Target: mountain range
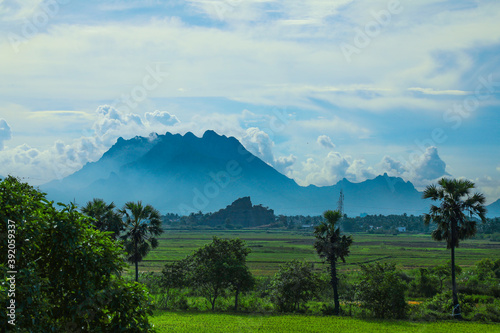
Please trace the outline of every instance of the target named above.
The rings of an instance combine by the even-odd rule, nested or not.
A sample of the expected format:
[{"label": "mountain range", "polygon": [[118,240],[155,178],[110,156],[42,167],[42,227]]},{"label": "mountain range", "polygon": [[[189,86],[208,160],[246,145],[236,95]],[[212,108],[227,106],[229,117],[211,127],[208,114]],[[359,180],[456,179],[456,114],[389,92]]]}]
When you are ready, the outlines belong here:
[{"label": "mountain range", "polygon": [[293,180],[280,173],[244,148],[236,138],[219,135],[213,131],[206,131],[201,138],[189,132],[184,135],[167,133],[163,135],[152,134],[148,137],[137,137],[127,140],[121,138],[96,162],[87,163],[83,168],[68,177],[39,186],[51,200],[65,202],[74,201],[81,206],[96,197],[115,203],[118,208],[128,201],[140,201],[152,205],[163,213],[176,213],[184,215],[194,212],[214,212],[230,204],[236,199],[249,196],[254,203],[266,206],[274,210],[276,214],[295,215],[319,215],[328,209],[337,209],[341,189],[344,197],[344,212],[350,216],[362,214],[411,214],[418,215],[428,211],[430,202],[422,199],[422,193],[417,191],[411,182],[385,174],[364,182],[354,183],[344,179],[334,185],[321,187],[311,185],[306,187],[300,186]]}]

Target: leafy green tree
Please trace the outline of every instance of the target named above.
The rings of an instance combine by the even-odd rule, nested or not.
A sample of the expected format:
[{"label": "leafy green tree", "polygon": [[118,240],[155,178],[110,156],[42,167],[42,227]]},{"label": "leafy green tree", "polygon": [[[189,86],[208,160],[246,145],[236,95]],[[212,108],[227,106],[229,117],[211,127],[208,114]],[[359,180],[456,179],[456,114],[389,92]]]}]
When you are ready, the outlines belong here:
[{"label": "leafy green tree", "polygon": [[415,279],[415,280],[411,281],[410,286],[410,293],[415,296],[432,297],[438,293],[439,279],[434,275],[430,273],[428,269],[424,268],[420,268],[419,273]]},{"label": "leafy green tree", "polygon": [[125,242],[125,250],[128,255],[126,260],[135,265],[135,281],[138,282],[138,264],[150,251],[158,246],[158,240],[156,237],[161,235],[163,231],[161,225],[161,219],[159,211],[154,208],[150,205],[143,206],[141,201],[137,202],[127,202],[120,212],[124,216],[125,234],[121,237]]},{"label": "leafy green tree", "polygon": [[[106,234],[92,227],[90,218],[80,213],[73,204],[62,205],[58,208],[45,198],[45,194],[13,177],[8,177],[0,183],[0,252],[7,254],[7,249],[12,247],[13,260],[0,264],[0,303],[5,305],[7,301],[15,300],[15,326],[23,332],[151,332],[147,314],[151,314],[151,303],[146,292],[141,285],[134,283],[127,283],[120,275],[124,267],[121,247]],[[15,297],[9,296],[8,291],[13,273],[7,271],[18,271],[15,275]],[[0,311],[0,319],[4,328],[10,318],[5,311]]]},{"label": "leafy green tree", "polygon": [[321,258],[324,258],[330,267],[331,286],[332,286],[334,294],[334,314],[338,315],[340,311],[340,307],[338,289],[338,279],[337,275],[336,264],[339,259],[345,263],[345,257],[349,255],[349,248],[353,241],[351,236],[342,235],[340,229],[337,225],[342,216],[339,211],[335,211],[327,210],[324,214],[326,221],[322,221],[315,229],[314,234],[316,238],[314,245],[314,247]]},{"label": "leafy green tree", "polygon": [[250,289],[254,285],[253,279],[246,265],[246,256],[252,251],[244,245],[244,241],[237,239],[222,239],[214,236],[212,242],[198,249],[192,256],[193,264],[192,279],[194,287],[198,289],[207,299],[210,303],[213,311],[215,308],[217,297],[225,295],[227,290],[232,289],[235,291],[235,307],[237,310],[238,294]]},{"label": "leafy green tree", "polygon": [[[436,266],[432,268],[432,273],[439,279],[440,283],[440,291],[438,292],[442,293],[443,291],[443,284],[445,280],[451,277],[451,261],[448,261],[447,263]],[[460,275],[462,273],[462,269],[459,265],[455,265],[455,271],[456,275]]]},{"label": "leafy green tree", "polygon": [[381,264],[377,262],[376,264],[361,265],[361,278],[357,288],[357,299],[361,302],[361,306],[369,310],[377,318],[404,318],[406,314],[407,306],[405,295],[407,288],[407,284],[403,281],[394,264],[391,263]]},{"label": "leafy green tree", "polygon": [[247,292],[251,290],[256,285],[256,281],[245,262],[235,262],[230,268],[232,272],[230,274],[231,277],[230,282],[230,288],[234,291],[235,295],[235,301],[234,310],[237,311],[238,307],[239,294]]},{"label": "leafy green tree", "polygon": [[94,220],[93,224],[97,229],[102,231],[111,232],[112,238],[116,239],[124,228],[123,223],[121,216],[119,212],[115,211],[115,207],[114,203],[106,204],[104,200],[98,198],[94,198],[93,200],[88,202],[85,206],[81,208],[81,212],[86,215],[93,218]]},{"label": "leafy green tree", "polygon": [[271,294],[270,292],[271,300],[278,308],[282,312],[290,312],[299,310],[301,306],[313,298],[316,294],[320,283],[319,278],[316,273],[313,272],[312,264],[295,260],[293,260],[281,265],[279,270],[274,276],[271,281]]},{"label": "leafy green tree", "polygon": [[440,202],[439,206],[431,205],[429,214],[424,214],[424,220],[426,225],[432,222],[436,224],[437,228],[431,233],[433,239],[439,241],[445,240],[447,243],[447,248],[451,250],[451,270],[452,288],[453,310],[452,314],[457,318],[461,318],[460,303],[459,305],[455,274],[455,248],[459,246],[459,241],[474,236],[476,232],[476,222],[471,218],[476,214],[482,222],[486,222],[485,214],[486,212],[484,195],[480,193],[471,194],[471,191],[474,187],[474,183],[468,180],[452,179],[442,178],[438,183],[439,187],[434,184],[427,186],[423,194],[423,199],[429,199]]},{"label": "leafy green tree", "polygon": [[187,257],[187,258],[177,261],[170,263],[168,263],[164,266],[160,280],[161,287],[165,289],[166,294],[167,298],[167,303],[171,297],[171,291],[174,289],[181,289],[189,286],[191,281],[190,279],[191,275],[192,267],[192,257]]}]

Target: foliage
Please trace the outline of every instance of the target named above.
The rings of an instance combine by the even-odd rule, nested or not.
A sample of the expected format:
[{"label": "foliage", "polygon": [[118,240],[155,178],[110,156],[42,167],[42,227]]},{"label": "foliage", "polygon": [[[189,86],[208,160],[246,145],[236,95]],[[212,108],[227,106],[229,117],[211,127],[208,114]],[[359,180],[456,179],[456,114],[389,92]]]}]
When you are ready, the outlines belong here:
[{"label": "foliage", "polygon": [[281,265],[279,270],[274,276],[271,282],[271,295],[270,293],[271,300],[277,307],[280,312],[287,312],[298,311],[305,303],[313,298],[316,294],[319,283],[319,279],[316,273],[314,273],[312,265],[306,262],[302,262],[294,260]]},{"label": "foliage", "polygon": [[[451,272],[451,261],[446,262],[448,263],[438,265],[432,268],[432,273],[437,277],[440,282],[439,294],[443,292],[443,285],[444,281],[450,278],[451,278],[452,273]],[[462,268],[458,265],[455,264],[455,271],[456,275],[460,275],[462,272]]]},{"label": "foliage", "polygon": [[410,295],[417,297],[432,297],[439,292],[440,280],[426,268],[419,268],[417,277],[410,283],[409,287]]},{"label": "foliage", "polygon": [[106,204],[103,199],[94,198],[93,200],[88,202],[85,206],[81,208],[81,212],[86,215],[94,219],[93,224],[97,230],[110,232],[114,240],[119,236],[120,232],[124,230],[123,222],[121,216],[119,212],[115,211],[115,207],[114,203]]},{"label": "foliage", "polygon": [[500,297],[500,278],[498,277],[499,273],[500,259],[494,261],[488,258],[484,258],[476,263],[474,268],[465,272],[460,281],[459,289],[461,293],[468,294],[491,295],[489,296]]},{"label": "foliage", "polygon": [[[15,319],[16,327],[21,327],[24,332],[74,332],[78,331],[93,332],[113,331],[146,332],[151,329],[147,316],[150,312],[151,306],[146,292],[139,284],[125,282],[119,275],[124,267],[124,263],[121,258],[122,248],[106,234],[91,227],[92,220],[78,212],[73,204],[66,205],[58,204],[63,209],[58,209],[46,199],[44,194],[11,176],[0,182],[0,218],[1,252],[6,254],[7,234],[7,221],[11,220],[15,222],[15,256],[15,266],[0,265],[1,283],[0,300],[3,305],[8,301],[6,291],[9,287],[7,271],[16,269],[15,302],[16,308]],[[6,311],[1,311],[0,319],[3,323],[7,322]]]},{"label": "foliage", "polygon": [[130,202],[126,203],[120,213],[124,216],[125,234],[121,237],[124,241],[125,250],[128,254],[127,259],[128,262],[135,264],[135,280],[138,281],[138,263],[148,254],[150,250],[156,248],[158,244],[157,236],[161,235],[162,232],[160,215],[158,211],[150,205],[143,206],[141,201],[137,202],[138,203]]},{"label": "foliage", "polygon": [[424,191],[423,196],[424,200],[428,198],[434,201],[441,201],[439,206],[431,205],[429,214],[424,214],[424,220],[426,225],[433,221],[438,227],[431,234],[432,238],[438,241],[445,240],[447,243],[447,248],[451,250],[451,264],[453,308],[454,315],[460,318],[461,314],[457,291],[455,275],[455,262],[454,249],[459,246],[459,241],[474,236],[476,232],[476,221],[472,219],[473,215],[477,215],[484,224],[486,220],[485,216],[486,210],[484,206],[486,200],[484,195],[480,193],[475,193],[471,195],[470,192],[474,187],[474,183],[468,180],[462,180],[442,178],[438,183],[440,188],[433,184],[428,186]]},{"label": "foliage", "polygon": [[221,239],[214,236],[212,242],[198,249],[190,259],[192,286],[199,290],[204,297],[210,302],[213,311],[218,297],[223,296],[230,289],[235,292],[235,308],[237,308],[237,299],[240,292],[245,292],[251,289],[254,284],[254,280],[246,264],[246,257],[251,251],[241,239]]},{"label": "foliage", "polygon": [[165,297],[163,301],[164,303],[163,305],[166,309],[169,305],[169,301],[174,298],[175,293],[190,285],[191,281],[189,280],[191,276],[190,273],[191,269],[190,265],[192,260],[189,256],[185,259],[166,264],[163,268],[159,283],[161,287],[165,292]]},{"label": "foliage", "polygon": [[405,297],[407,286],[401,278],[394,264],[389,263],[381,264],[377,262],[376,264],[361,265],[361,279],[357,287],[357,298],[361,303],[362,307],[369,310],[375,318],[403,318],[406,316],[407,304]]},{"label": "foliage", "polygon": [[353,241],[351,236],[342,235],[340,229],[337,224],[342,217],[340,211],[333,211],[329,210],[324,213],[325,221],[321,222],[318,226],[315,227],[314,234],[316,239],[314,245],[314,247],[321,258],[324,258],[326,262],[330,265],[330,271],[331,283],[334,293],[334,307],[333,314],[338,315],[340,311],[338,288],[338,281],[336,263],[340,258],[345,264],[345,257],[349,255],[350,250],[349,249]]}]

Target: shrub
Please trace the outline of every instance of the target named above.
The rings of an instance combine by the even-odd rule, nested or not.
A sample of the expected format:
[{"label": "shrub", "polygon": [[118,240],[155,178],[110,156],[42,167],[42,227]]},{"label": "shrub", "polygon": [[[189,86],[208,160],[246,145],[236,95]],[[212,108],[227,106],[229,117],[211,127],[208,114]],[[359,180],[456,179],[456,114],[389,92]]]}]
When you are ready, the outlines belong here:
[{"label": "shrub", "polygon": [[[140,332],[147,332],[151,330],[147,315],[151,313],[151,303],[147,292],[142,285],[134,282],[128,283],[120,275],[125,266],[122,259],[123,249],[107,234],[92,227],[92,219],[80,213],[73,204],[65,205],[61,204],[59,209],[46,199],[44,194],[27,184],[19,182],[15,177],[8,177],[0,183],[0,253],[6,253],[7,235],[7,220],[15,220],[15,237],[8,240],[15,240],[16,250],[15,270],[17,270],[16,283],[16,326],[27,332],[71,332],[75,331],[96,332],[113,332],[117,331]],[[6,304],[7,294],[4,289],[7,283],[7,265],[0,265],[0,303]],[[7,323],[6,311],[0,311],[0,321]]]},{"label": "shrub", "polygon": [[281,265],[279,270],[274,276],[271,282],[271,300],[277,307],[280,312],[293,312],[305,307],[305,303],[313,298],[317,291],[319,282],[317,274],[313,272],[311,264],[294,260]]},{"label": "shrub", "polygon": [[385,264],[376,263],[369,265],[361,265],[361,279],[357,289],[357,299],[361,302],[361,306],[371,312],[374,317],[379,318],[405,318],[408,307],[405,297],[405,293],[407,289],[407,285],[403,282],[394,264],[389,263]]}]

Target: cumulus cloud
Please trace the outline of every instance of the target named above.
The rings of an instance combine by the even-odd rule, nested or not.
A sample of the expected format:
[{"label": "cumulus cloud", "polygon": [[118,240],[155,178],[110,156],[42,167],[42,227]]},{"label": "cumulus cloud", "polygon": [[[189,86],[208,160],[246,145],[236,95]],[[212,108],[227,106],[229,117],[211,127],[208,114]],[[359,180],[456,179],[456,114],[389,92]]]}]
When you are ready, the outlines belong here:
[{"label": "cumulus cloud", "polygon": [[386,155],[383,158],[379,165],[382,171],[390,176],[397,177],[401,176],[406,170],[402,162],[396,160],[391,157]]},{"label": "cumulus cloud", "polygon": [[335,146],[331,140],[332,139],[328,136],[326,135],[322,135],[317,138],[317,143],[323,147],[327,148],[328,149],[334,149],[335,147]]},{"label": "cumulus cloud", "polygon": [[319,186],[333,185],[340,180],[348,177],[348,170],[351,165],[350,158],[349,156],[344,157],[338,152],[334,152],[332,151],[324,158],[317,161],[313,158],[309,158],[304,162],[302,164],[302,169],[295,169],[292,174],[297,181],[303,185],[313,184]]},{"label": "cumulus cloud", "polygon": [[348,155],[344,155],[339,152],[331,151],[325,158],[308,158],[305,162],[301,163],[301,168],[294,168],[289,174],[294,178],[302,185],[307,185],[312,184],[320,186],[332,185],[345,178],[353,182],[361,182],[375,177],[380,174],[386,173],[390,176],[395,177],[400,177],[413,183],[417,188],[425,186],[436,181],[443,176],[450,176],[446,171],[446,164],[440,157],[436,147],[428,147],[424,153],[411,155],[412,159],[400,161],[390,156],[384,156],[379,164],[372,166],[368,165],[364,159],[356,159]]},{"label": "cumulus cloud", "polygon": [[428,147],[424,153],[419,157],[412,161],[410,165],[410,174],[414,180],[429,181],[435,180],[444,176],[450,175],[446,171],[446,163],[439,157],[437,147]]},{"label": "cumulus cloud", "polygon": [[480,193],[481,191],[492,202],[498,199],[500,199],[500,180],[492,178],[491,176],[483,176],[477,178],[473,180],[475,184],[476,189],[480,189]]},{"label": "cumulus cloud", "polygon": [[290,156],[281,156],[275,159],[274,161],[274,165],[275,169],[282,173],[288,176],[291,168],[295,163],[297,159],[297,157],[292,154],[288,155]]},{"label": "cumulus cloud", "polygon": [[438,180],[440,178],[451,175],[446,170],[446,164],[439,155],[437,147],[431,146],[421,153],[414,153],[402,161],[397,160],[389,156],[384,156],[380,163],[376,166],[379,173],[386,173],[391,176],[398,177],[411,181],[416,187],[423,187]]},{"label": "cumulus cloud", "polygon": [[283,174],[287,174],[290,169],[296,161],[296,157],[292,154],[285,156],[276,157],[273,151],[274,143],[268,134],[256,127],[252,127],[247,129],[244,136],[240,140],[243,146],[253,154],[267,163]]},{"label": "cumulus cloud", "polygon": [[273,148],[274,144],[267,133],[263,131],[256,127],[251,127],[246,130],[245,136],[242,137],[241,142],[250,152],[258,157],[268,164],[273,164],[274,160]]},{"label": "cumulus cloud", "polygon": [[172,126],[181,122],[179,120],[175,115],[173,115],[166,111],[159,111],[157,110],[153,112],[146,112],[145,115],[145,120],[151,124],[161,124],[167,126]]},{"label": "cumulus cloud", "polygon": [[0,119],[0,150],[3,150],[4,146],[4,141],[10,140],[12,136],[11,131],[11,129],[7,122],[3,119]]},{"label": "cumulus cloud", "polygon": [[[147,136],[152,132],[159,132],[163,133],[173,128],[180,123],[176,116],[164,111],[147,112],[143,118],[135,113],[124,113],[108,105],[102,105],[97,108],[94,114],[94,120],[90,129],[82,132],[83,136],[70,143],[59,140],[55,142],[53,146],[44,150],[37,149],[24,144],[0,153],[0,174],[13,174],[17,176],[32,178],[33,183],[43,183],[50,180],[65,177],[78,170],[87,163],[98,160],[116,141],[118,137],[129,139],[135,136]],[[11,135],[10,127],[4,120],[0,120],[0,148],[3,148],[3,141],[10,139]],[[155,139],[153,134],[150,138]]]}]

